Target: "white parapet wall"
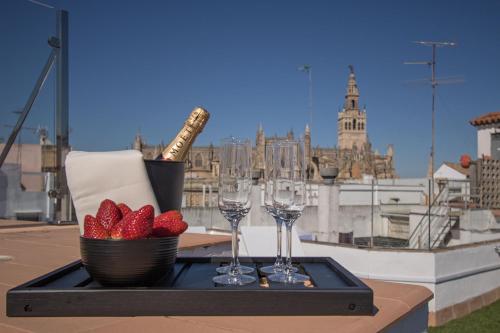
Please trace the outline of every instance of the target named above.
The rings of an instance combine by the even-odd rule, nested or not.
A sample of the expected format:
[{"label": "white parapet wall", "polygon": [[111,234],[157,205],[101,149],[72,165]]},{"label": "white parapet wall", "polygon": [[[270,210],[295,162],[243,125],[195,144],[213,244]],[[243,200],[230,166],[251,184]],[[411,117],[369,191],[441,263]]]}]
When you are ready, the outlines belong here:
[{"label": "white parapet wall", "polygon": [[339,206],[371,205],[372,204],[377,205],[397,202],[401,204],[422,204],[424,201],[424,195],[427,191],[426,180],[422,179],[407,179],[406,181],[398,180],[378,180],[376,184],[366,183],[347,183],[338,185],[340,188],[340,195]]},{"label": "white parapet wall", "polygon": [[494,240],[500,238],[500,221],[497,220],[490,209],[470,209],[468,210],[464,210],[460,220],[459,228],[452,230],[453,237],[449,240],[448,246],[453,246],[462,245],[484,241]]},{"label": "white parapet wall", "polygon": [[500,257],[495,248],[500,245],[500,240],[496,241],[480,243],[457,247],[439,251],[434,253],[434,259],[436,276],[434,284],[435,288],[436,309],[437,311],[465,301],[500,287]]},{"label": "white parapet wall", "polygon": [[435,297],[429,304],[429,312],[436,312],[462,302],[484,294],[500,287],[500,256],[495,249],[500,244],[499,240],[428,252],[422,251],[383,249],[366,249],[311,242],[301,242],[306,256],[324,256],[331,257],[359,277],[426,286],[434,293]]}]

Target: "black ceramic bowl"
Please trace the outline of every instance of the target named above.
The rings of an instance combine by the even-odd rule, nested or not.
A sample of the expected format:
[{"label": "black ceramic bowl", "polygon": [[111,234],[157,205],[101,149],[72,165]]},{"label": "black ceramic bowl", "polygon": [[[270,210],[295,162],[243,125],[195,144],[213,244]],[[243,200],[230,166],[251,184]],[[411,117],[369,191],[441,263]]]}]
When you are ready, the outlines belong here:
[{"label": "black ceramic bowl", "polygon": [[184,180],[184,162],[174,161],[150,160],[144,160],[149,179],[156,197],[161,213],[171,210],[180,210],[182,203]]},{"label": "black ceramic bowl", "polygon": [[80,237],[80,245],[82,261],[90,275],[101,284],[105,286],[145,286],[153,284],[171,271],[176,259],[178,247],[178,237],[171,237],[155,238],[132,240],[103,240]]}]

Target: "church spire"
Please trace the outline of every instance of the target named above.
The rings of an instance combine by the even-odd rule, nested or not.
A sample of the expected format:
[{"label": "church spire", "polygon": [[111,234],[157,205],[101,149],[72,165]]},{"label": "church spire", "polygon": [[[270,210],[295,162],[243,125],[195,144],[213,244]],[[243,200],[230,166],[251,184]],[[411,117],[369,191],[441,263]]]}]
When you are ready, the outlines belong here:
[{"label": "church spire", "polygon": [[364,147],[365,143],[367,142],[366,123],[366,112],[359,109],[359,90],[357,84],[353,66],[349,64],[349,70],[350,70],[345,98],[344,107],[342,111],[338,113],[338,145],[340,149],[352,149],[354,145],[358,148]]},{"label": "church spire", "polygon": [[345,98],[345,104],[344,106],[345,110],[354,110],[359,109],[358,101],[359,99],[359,90],[357,86],[356,78],[354,73],[354,69],[352,65],[349,65],[350,72],[348,80],[347,90]]},{"label": "church spire", "polygon": [[142,151],[144,144],[142,137],[140,133],[137,133],[135,137],[133,145],[133,149],[140,151]]}]

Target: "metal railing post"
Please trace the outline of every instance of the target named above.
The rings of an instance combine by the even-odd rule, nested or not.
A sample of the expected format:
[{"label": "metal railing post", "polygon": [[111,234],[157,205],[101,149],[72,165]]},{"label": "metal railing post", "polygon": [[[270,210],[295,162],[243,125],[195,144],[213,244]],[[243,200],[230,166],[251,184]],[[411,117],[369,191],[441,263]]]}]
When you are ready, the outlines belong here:
[{"label": "metal railing post", "polygon": [[59,48],[57,49],[56,70],[56,108],[55,121],[56,143],[56,161],[55,188],[55,223],[62,223],[71,221],[70,209],[71,201],[66,181],[64,161],[69,148],[69,76],[68,55],[68,12],[63,10],[57,10],[57,37],[59,41]]}]

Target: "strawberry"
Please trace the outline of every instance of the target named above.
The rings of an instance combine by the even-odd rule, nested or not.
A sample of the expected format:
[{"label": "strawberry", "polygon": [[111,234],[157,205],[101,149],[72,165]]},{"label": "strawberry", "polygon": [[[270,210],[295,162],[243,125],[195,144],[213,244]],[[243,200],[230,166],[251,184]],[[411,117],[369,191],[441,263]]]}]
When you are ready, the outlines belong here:
[{"label": "strawberry", "polygon": [[117,206],[119,209],[122,215],[122,217],[124,217],[133,210],[130,207],[124,203],[119,203]]},{"label": "strawberry", "polygon": [[154,225],[153,227],[158,224],[165,223],[178,220],[181,221],[183,220],[183,216],[180,212],[175,210],[171,210],[166,212],[159,215],[154,218]]},{"label": "strawberry", "polygon": [[182,221],[183,220],[183,216],[179,211],[175,210],[171,210],[159,215],[158,217],[161,217],[162,220],[178,220]]},{"label": "strawberry", "polygon": [[151,220],[151,225],[152,225],[154,217],[154,207],[151,205],[146,205],[142,207],[137,211],[136,211],[138,215],[139,215],[143,218],[149,220]]},{"label": "strawberry", "polygon": [[101,202],[101,203],[96,216],[97,221],[109,232],[115,224],[117,224],[122,218],[122,214],[120,210],[112,200],[106,199]]},{"label": "strawberry", "polygon": [[188,227],[187,223],[181,220],[170,220],[159,218],[161,215],[155,219],[153,227],[153,236],[158,237],[178,236],[184,232]]},{"label": "strawberry", "polygon": [[153,207],[150,205],[148,205],[143,207],[137,211],[127,214],[123,221],[124,225],[122,231],[122,237],[129,240],[145,238],[149,236],[152,231],[154,211]]},{"label": "strawberry", "polygon": [[182,221],[183,217],[179,211],[171,210],[166,212],[155,217],[153,227],[153,236],[159,237],[170,236],[171,232],[169,230],[169,224],[178,221]]},{"label": "strawberry", "polygon": [[[119,223],[115,224],[111,230],[111,231],[110,235],[112,239],[123,239],[123,234],[122,236],[123,230],[123,228],[125,224],[125,216]],[[132,211],[131,213],[133,213]]]},{"label": "strawberry", "polygon": [[98,222],[96,218],[90,215],[86,215],[84,219],[84,233],[83,237],[87,238],[100,239],[107,239],[109,235],[107,230]]}]

